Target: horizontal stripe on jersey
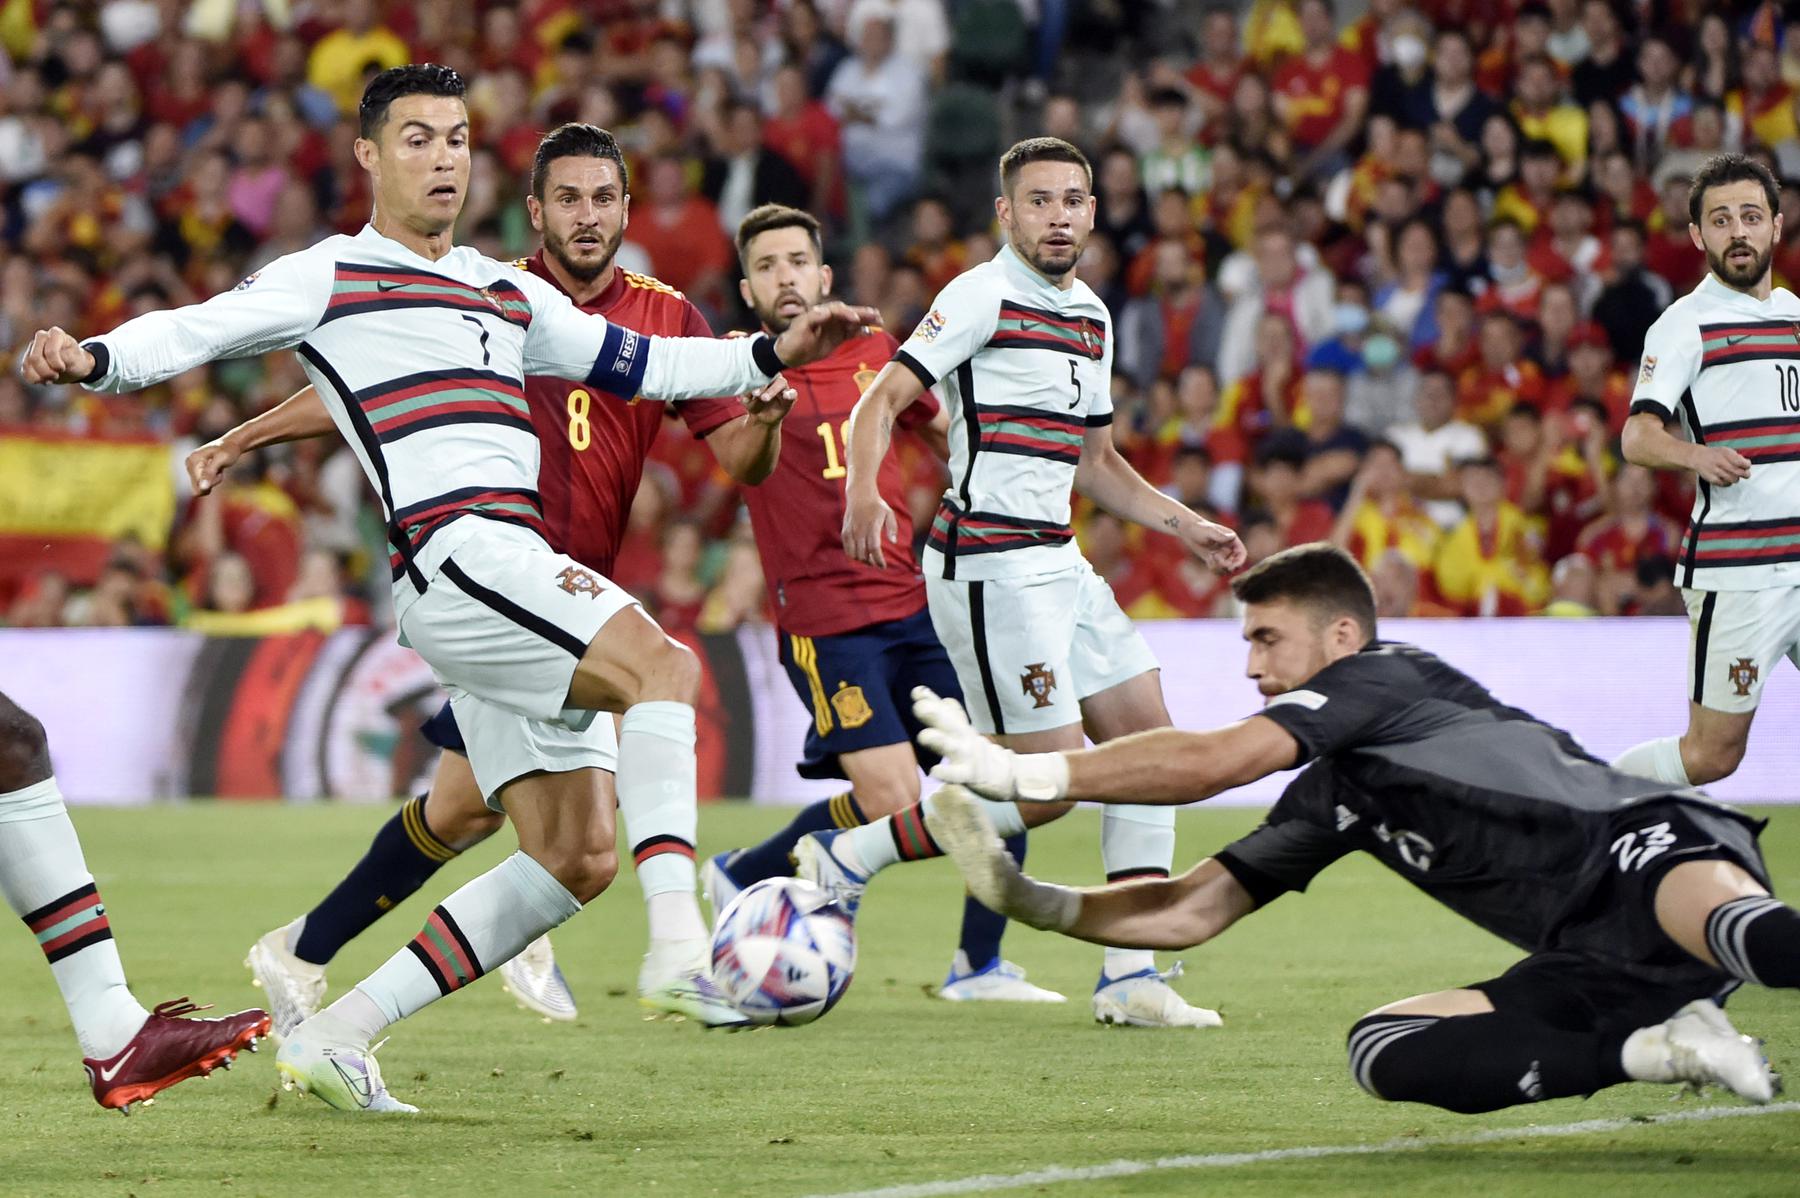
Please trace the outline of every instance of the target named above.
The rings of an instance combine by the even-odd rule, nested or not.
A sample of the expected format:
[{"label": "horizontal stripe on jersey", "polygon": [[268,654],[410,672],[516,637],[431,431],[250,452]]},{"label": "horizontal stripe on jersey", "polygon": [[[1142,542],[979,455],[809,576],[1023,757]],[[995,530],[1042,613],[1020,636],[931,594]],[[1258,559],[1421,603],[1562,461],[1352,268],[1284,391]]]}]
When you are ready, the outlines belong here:
[{"label": "horizontal stripe on jersey", "polygon": [[1767,419],[1738,421],[1709,426],[1706,430],[1706,445],[1730,447],[1741,453],[1753,463],[1800,461],[1800,417],[1780,417]]},{"label": "horizontal stripe on jersey", "polygon": [[1800,519],[1774,519],[1723,524],[1705,524],[1689,532],[1694,542],[1694,561],[1697,566],[1708,567],[1767,564],[1777,562],[1800,561]]},{"label": "horizontal stripe on jersey", "polygon": [[1068,317],[1049,311],[1003,300],[999,308],[996,329],[984,348],[1044,349],[1100,361],[1104,351],[1104,328],[1092,320]]},{"label": "horizontal stripe on jersey", "polygon": [[329,299],[320,325],[347,316],[422,307],[442,308],[499,315],[503,319],[522,328],[530,325],[532,314],[529,301],[519,287],[498,280],[483,290],[444,276],[386,266],[338,262]]},{"label": "horizontal stripe on jersey", "polygon": [[1701,369],[1756,360],[1800,360],[1800,324],[1792,321],[1770,321],[1707,325],[1701,326],[1702,352]]},{"label": "horizontal stripe on jersey", "polygon": [[378,440],[386,443],[425,429],[455,423],[488,423],[508,425],[531,433],[534,429],[521,382],[488,371],[451,369],[407,375],[358,392],[356,399],[367,415]]},{"label": "horizontal stripe on jersey", "polygon": [[1045,458],[1071,465],[1079,463],[1084,434],[1084,421],[1080,417],[1025,407],[976,404],[976,411],[980,431],[979,450]]},{"label": "horizontal stripe on jersey", "polygon": [[947,500],[940,504],[929,535],[929,546],[950,557],[1002,552],[1029,547],[1066,544],[1073,539],[1073,532],[1069,526],[978,511],[962,512]]},{"label": "horizontal stripe on jersey", "polygon": [[[542,515],[538,494],[533,490],[495,490],[473,487],[445,493],[401,509],[394,514],[393,525],[403,531],[414,554],[420,551],[434,534],[457,518],[471,514],[527,528],[547,539],[548,530]],[[405,556],[390,540],[390,565],[396,581],[403,575]]]}]

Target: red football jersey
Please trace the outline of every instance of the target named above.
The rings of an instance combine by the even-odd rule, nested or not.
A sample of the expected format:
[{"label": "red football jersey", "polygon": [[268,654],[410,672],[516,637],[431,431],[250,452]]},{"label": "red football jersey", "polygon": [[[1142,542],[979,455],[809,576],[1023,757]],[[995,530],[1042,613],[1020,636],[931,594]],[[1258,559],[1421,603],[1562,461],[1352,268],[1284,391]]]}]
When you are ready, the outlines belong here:
[{"label": "red football jersey", "polygon": [[[612,573],[631,506],[652,447],[665,417],[665,404],[634,398],[628,402],[593,385],[544,376],[529,376],[524,389],[541,447],[539,493],[552,547],[608,576]],[[581,308],[628,329],[649,335],[709,337],[713,333],[698,309],[679,292],[655,279],[618,269],[606,291]],[[739,399],[690,400],[673,406],[696,436],[703,436],[744,413]],[[539,252],[523,262],[524,268],[560,288]]]},{"label": "red football jersey", "polygon": [[[782,631],[809,637],[828,636],[916,614],[927,603],[922,576],[912,548],[913,531],[898,454],[887,455],[877,478],[880,494],[893,510],[898,524],[898,543],[883,547],[888,567],[879,569],[851,560],[842,547],[841,530],[845,507],[845,451],[849,414],[862,394],[899,346],[887,332],[852,340],[824,360],[783,373],[799,396],[784,422],[780,459],[770,478],[744,491],[776,620]],[[929,422],[939,409],[935,395],[928,390],[898,418],[901,428],[914,428]]]}]

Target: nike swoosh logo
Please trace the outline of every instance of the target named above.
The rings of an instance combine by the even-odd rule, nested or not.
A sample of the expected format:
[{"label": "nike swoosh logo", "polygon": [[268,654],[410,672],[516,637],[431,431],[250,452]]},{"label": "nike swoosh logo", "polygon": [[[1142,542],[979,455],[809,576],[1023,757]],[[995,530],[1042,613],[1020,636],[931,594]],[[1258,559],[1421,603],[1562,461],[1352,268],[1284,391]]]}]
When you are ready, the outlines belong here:
[{"label": "nike swoosh logo", "polygon": [[135,1054],[136,1048],[132,1047],[122,1056],[118,1059],[110,1069],[102,1067],[98,1071],[100,1078],[103,1082],[109,1082],[113,1080],[125,1064]]},{"label": "nike swoosh logo", "polygon": [[410,286],[410,283],[382,280],[377,283],[378,291],[385,292]]},{"label": "nike swoosh logo", "polygon": [[1747,339],[1751,335],[1747,334],[1732,336],[1727,336],[1727,346],[1733,346]]},{"label": "nike swoosh logo", "polygon": [[360,1106],[367,1108],[372,1101],[372,1083],[365,1073],[353,1073],[345,1068],[339,1061],[333,1058],[331,1063]]}]

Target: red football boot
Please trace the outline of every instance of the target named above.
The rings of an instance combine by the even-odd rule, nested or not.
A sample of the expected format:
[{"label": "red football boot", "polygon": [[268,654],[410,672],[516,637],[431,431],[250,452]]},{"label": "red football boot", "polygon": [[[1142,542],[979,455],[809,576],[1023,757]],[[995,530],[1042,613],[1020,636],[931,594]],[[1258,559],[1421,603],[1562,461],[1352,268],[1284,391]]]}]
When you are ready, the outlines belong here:
[{"label": "red football boot", "polygon": [[158,1005],[126,1047],[108,1061],[83,1060],[97,1103],[128,1115],[132,1104],[146,1100],[187,1078],[209,1075],[216,1067],[229,1068],[238,1050],[256,1051],[256,1038],[269,1034],[270,1018],[264,1010],[252,1009],[214,1019],[182,1018],[210,1006],[196,1006],[185,997]]}]

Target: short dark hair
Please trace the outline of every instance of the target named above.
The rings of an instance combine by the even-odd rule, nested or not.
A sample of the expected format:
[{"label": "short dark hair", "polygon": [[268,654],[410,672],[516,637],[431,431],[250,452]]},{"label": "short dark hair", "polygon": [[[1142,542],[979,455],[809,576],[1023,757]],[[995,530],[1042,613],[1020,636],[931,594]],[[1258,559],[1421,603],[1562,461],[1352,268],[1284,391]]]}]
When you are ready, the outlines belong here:
[{"label": "short dark hair", "polygon": [[1321,541],[1279,550],[1231,581],[1231,592],[1241,604],[1249,605],[1285,600],[1309,609],[1324,621],[1346,616],[1354,620],[1370,642],[1376,635],[1376,602],[1372,585],[1360,565],[1343,549]]},{"label": "short dark hair", "polygon": [[799,228],[805,230],[820,261],[824,262],[820,221],[809,212],[782,204],[768,203],[754,208],[740,222],[734,239],[741,267],[750,242],[762,233],[785,228]]},{"label": "short dark hair", "polygon": [[1780,212],[1780,188],[1773,174],[1766,165],[1741,153],[1721,153],[1709,157],[1691,181],[1688,200],[1688,208],[1691,224],[1700,225],[1705,192],[1710,188],[1745,181],[1754,181],[1761,184],[1771,215]]},{"label": "short dark hair", "polygon": [[1085,174],[1090,192],[1093,185],[1093,170],[1088,158],[1080,149],[1063,139],[1051,137],[1036,137],[1017,142],[1000,157],[999,166],[1002,195],[1009,196],[1021,169],[1026,165],[1037,162],[1064,162],[1080,166]]},{"label": "short dark hair", "polygon": [[535,154],[531,179],[531,194],[541,202],[544,198],[549,168],[553,161],[567,157],[610,159],[618,168],[622,192],[629,195],[629,172],[620,147],[612,133],[595,125],[577,122],[568,122],[557,127],[541,140]]},{"label": "short dark hair", "polygon": [[395,100],[412,95],[464,98],[467,86],[457,71],[450,67],[433,63],[415,63],[383,70],[372,78],[365,87],[359,105],[359,135],[366,139],[374,139],[386,121],[389,107]]}]

